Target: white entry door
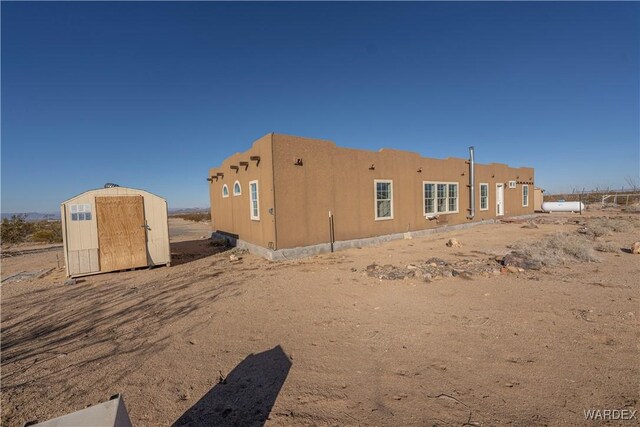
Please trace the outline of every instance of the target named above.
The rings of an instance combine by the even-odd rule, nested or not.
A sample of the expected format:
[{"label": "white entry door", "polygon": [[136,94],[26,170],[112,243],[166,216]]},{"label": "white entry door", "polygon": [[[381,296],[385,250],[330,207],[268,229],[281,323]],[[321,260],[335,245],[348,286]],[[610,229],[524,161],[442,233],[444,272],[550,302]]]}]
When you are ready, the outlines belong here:
[{"label": "white entry door", "polygon": [[503,216],[504,214],[504,184],[496,184],[496,216]]}]

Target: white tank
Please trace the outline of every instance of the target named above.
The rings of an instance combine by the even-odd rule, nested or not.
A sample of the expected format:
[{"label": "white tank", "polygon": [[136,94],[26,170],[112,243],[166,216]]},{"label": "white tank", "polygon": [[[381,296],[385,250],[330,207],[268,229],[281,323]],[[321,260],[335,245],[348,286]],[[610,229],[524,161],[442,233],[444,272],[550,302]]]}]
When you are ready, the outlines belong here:
[{"label": "white tank", "polygon": [[542,202],[542,210],[546,212],[579,212],[585,210],[585,205],[581,202],[572,202],[559,201],[555,202]]}]

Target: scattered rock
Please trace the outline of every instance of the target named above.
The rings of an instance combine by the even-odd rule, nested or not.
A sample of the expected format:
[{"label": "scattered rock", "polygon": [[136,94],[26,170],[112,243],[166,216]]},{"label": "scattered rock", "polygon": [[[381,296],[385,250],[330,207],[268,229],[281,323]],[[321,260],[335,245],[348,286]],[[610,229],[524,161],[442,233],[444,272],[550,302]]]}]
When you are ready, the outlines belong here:
[{"label": "scattered rock", "polygon": [[425,261],[426,264],[429,264],[435,267],[436,266],[440,267],[448,265],[449,263],[441,259],[436,257],[432,257]]},{"label": "scattered rock", "polygon": [[241,257],[240,257],[235,254],[231,254],[229,257],[230,261],[233,262],[238,262],[243,258]]},{"label": "scattered rock", "polygon": [[631,246],[631,253],[634,254],[640,254],[640,241],[636,242],[634,242]]},{"label": "scattered rock", "polygon": [[[403,280],[413,279],[428,283],[450,277],[454,277],[466,280],[472,280],[477,277],[488,277],[501,274],[499,269],[500,265],[493,257],[484,259],[462,259],[451,263],[439,258],[433,257],[423,262],[417,262],[408,264],[404,267],[398,267],[391,265],[380,265],[373,263],[366,267],[363,274],[382,280]],[[514,266],[514,272],[522,271],[522,267]],[[504,266],[504,273],[508,272]],[[498,260],[503,261],[502,256]]]},{"label": "scattered rock", "polygon": [[506,266],[507,271],[513,273],[518,273],[519,271],[518,267],[516,267],[512,265],[507,265],[509,266]]},{"label": "scattered rock", "polygon": [[454,238],[450,238],[446,244],[446,246],[451,247],[460,247],[462,246],[460,242],[456,241],[458,240]]},{"label": "scattered rock", "polygon": [[75,285],[77,283],[76,279],[69,279],[64,282],[64,285]]},{"label": "scattered rock", "polygon": [[539,228],[537,224],[529,222],[521,227],[521,228],[530,229],[537,229]]},{"label": "scattered rock", "polygon": [[463,271],[457,276],[465,280],[473,280],[473,278],[472,273],[471,273],[467,271]]},{"label": "scattered rock", "polygon": [[399,280],[404,279],[407,277],[413,277],[414,275],[413,271],[396,267],[392,265],[387,265],[381,266],[375,263],[373,263],[366,267],[366,274],[371,277],[375,277],[381,280]]}]

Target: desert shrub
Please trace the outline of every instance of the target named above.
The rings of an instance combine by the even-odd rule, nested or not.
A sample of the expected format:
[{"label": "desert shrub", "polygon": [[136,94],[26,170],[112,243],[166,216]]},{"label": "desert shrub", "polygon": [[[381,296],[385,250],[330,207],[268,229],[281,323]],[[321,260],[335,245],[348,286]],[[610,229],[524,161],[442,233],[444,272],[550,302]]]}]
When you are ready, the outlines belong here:
[{"label": "desert shrub", "polygon": [[188,221],[199,222],[203,222],[210,221],[211,217],[210,213],[208,212],[198,212],[196,213],[192,213],[178,214],[172,215],[172,217],[181,218]]},{"label": "desert shrub", "polygon": [[608,227],[605,226],[599,223],[591,223],[593,224],[589,224],[586,230],[586,233],[594,237],[595,238],[610,235],[612,230]]},{"label": "desert shrub", "polygon": [[24,215],[13,215],[10,219],[6,218],[3,219],[0,229],[2,243],[9,243],[13,244],[22,242],[26,240],[33,230],[33,223],[27,222]]},{"label": "desert shrub", "polygon": [[620,251],[619,247],[612,242],[597,242],[594,246],[595,251],[604,252],[614,253]]},{"label": "desert shrub", "polygon": [[633,224],[629,221],[621,219],[610,219],[605,222],[605,226],[609,227],[612,231],[617,232],[629,232],[633,230]]},{"label": "desert shrub", "polygon": [[636,224],[630,220],[610,218],[597,218],[587,222],[586,233],[596,238],[608,235],[614,232],[631,232]]},{"label": "desert shrub", "polygon": [[558,233],[534,242],[520,242],[514,245],[514,247],[531,259],[538,261],[547,266],[553,266],[570,261],[579,262],[598,262],[599,260],[594,253],[591,241],[583,236],[575,234],[565,233]]},{"label": "desert shrub", "polygon": [[53,230],[38,230],[31,235],[30,240],[34,242],[40,242],[51,243],[56,241],[56,236]]},{"label": "desert shrub", "polygon": [[29,241],[53,243],[62,241],[62,233],[60,221],[38,221],[30,222],[25,220],[25,216],[21,215],[15,215],[10,219],[2,219],[1,232],[2,243],[16,244]]}]

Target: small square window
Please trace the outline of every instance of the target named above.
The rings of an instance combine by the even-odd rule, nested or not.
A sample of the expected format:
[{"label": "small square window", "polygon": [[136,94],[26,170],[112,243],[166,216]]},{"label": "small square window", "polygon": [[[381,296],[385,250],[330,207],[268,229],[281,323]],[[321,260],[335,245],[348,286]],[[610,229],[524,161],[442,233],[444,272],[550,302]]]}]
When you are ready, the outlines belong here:
[{"label": "small square window", "polygon": [[70,206],[71,218],[72,221],[88,221],[92,219],[91,208],[91,204],[75,204]]}]

